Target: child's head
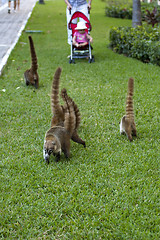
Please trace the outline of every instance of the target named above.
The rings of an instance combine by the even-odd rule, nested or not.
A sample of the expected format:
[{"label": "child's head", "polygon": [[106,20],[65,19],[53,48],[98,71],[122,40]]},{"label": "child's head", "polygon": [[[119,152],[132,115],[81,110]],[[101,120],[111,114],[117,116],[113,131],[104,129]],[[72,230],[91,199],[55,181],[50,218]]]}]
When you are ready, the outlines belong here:
[{"label": "child's head", "polygon": [[87,29],[85,22],[79,22],[77,23],[77,27],[74,29],[77,30],[82,34],[85,33],[85,29]]}]

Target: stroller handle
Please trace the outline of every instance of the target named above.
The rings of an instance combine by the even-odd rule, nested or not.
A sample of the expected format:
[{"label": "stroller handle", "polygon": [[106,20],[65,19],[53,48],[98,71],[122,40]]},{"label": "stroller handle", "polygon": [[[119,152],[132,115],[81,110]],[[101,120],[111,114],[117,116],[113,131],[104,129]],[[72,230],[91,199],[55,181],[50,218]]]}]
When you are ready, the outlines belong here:
[{"label": "stroller handle", "polygon": [[88,6],[88,14],[90,14],[90,8]]},{"label": "stroller handle", "polygon": [[[88,13],[90,16],[90,8],[88,6]],[[71,8],[67,9],[69,10],[69,14],[71,15]]]}]

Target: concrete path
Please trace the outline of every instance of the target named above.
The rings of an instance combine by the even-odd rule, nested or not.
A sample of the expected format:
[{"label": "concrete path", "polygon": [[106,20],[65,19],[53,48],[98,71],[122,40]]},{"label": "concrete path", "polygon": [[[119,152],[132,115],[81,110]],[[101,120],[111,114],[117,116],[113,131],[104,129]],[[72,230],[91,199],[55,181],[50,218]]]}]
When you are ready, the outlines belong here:
[{"label": "concrete path", "polygon": [[11,12],[12,13],[8,14],[8,0],[0,0],[0,75],[1,75],[3,67],[4,67],[12,50],[16,44],[30,16],[35,5],[37,0],[20,0],[20,9],[15,12],[13,10],[13,2],[11,2],[12,6]]}]

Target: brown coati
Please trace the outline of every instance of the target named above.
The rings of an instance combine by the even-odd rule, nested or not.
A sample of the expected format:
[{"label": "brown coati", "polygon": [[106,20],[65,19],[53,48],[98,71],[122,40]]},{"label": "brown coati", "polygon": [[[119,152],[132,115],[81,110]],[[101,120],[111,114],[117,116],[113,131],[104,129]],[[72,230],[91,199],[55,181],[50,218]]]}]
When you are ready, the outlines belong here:
[{"label": "brown coati", "polygon": [[34,88],[39,88],[39,78],[37,70],[38,69],[37,58],[35,50],[33,41],[31,36],[27,37],[29,38],[30,47],[31,59],[31,68],[27,70],[24,72],[24,76],[25,82],[27,86],[30,85],[32,85],[36,87]]},{"label": "brown coati", "polygon": [[75,128],[76,121],[75,116],[73,105],[71,101],[67,98],[67,94],[66,96],[64,96],[67,107],[64,114],[64,126],[61,126],[57,125],[52,127],[46,132],[45,137],[43,151],[43,155],[46,162],[49,163],[49,158],[52,153],[55,157],[56,155],[56,160],[57,162],[60,158],[61,152],[63,152],[66,158],[69,158],[70,154],[70,140],[72,135]]},{"label": "brown coati", "polygon": [[130,78],[128,82],[128,92],[126,102],[126,115],[123,116],[120,123],[120,134],[121,134],[125,133],[130,141],[133,141],[132,136],[137,136],[136,127],[134,119],[133,99],[134,83],[134,79],[132,78]]},{"label": "brown coati", "polygon": [[[51,108],[53,115],[51,122],[51,127],[59,125],[60,126],[64,126],[64,114],[67,108],[67,105],[65,104],[62,106],[59,101],[59,93],[60,77],[62,69],[59,66],[56,71],[54,75],[54,78],[52,83],[51,100]],[[61,96],[64,102],[65,102],[65,97],[63,96],[66,96],[72,104],[74,109],[76,120],[75,128],[71,138],[73,141],[83,145],[85,148],[85,141],[82,140],[78,135],[77,131],[79,127],[81,118],[80,117],[80,113],[78,108],[74,101],[67,95],[67,93],[66,89],[62,89],[61,94]]]}]

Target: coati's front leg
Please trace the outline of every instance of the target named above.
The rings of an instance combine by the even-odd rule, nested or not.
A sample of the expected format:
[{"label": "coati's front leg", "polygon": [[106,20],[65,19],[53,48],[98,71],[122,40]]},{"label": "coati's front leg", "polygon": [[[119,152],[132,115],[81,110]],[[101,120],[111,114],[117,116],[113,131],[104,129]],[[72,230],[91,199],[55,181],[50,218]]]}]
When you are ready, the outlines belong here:
[{"label": "coati's front leg", "polygon": [[65,156],[65,157],[67,160],[70,156],[70,140],[67,141],[69,142],[66,141],[63,147],[63,152]]},{"label": "coati's front leg", "polygon": [[64,149],[64,154],[66,159],[68,159],[70,156],[70,152],[66,149],[65,151]]},{"label": "coati's front leg", "polygon": [[39,88],[39,84],[38,80],[35,80],[35,84],[34,85],[37,90]]},{"label": "coati's front leg", "polygon": [[27,71],[29,70],[26,70],[25,74],[24,72],[24,77],[26,85],[27,87],[30,83],[28,79],[28,72]]},{"label": "coati's front leg", "polygon": [[60,153],[59,151],[56,155],[55,161],[58,162],[60,159]]}]

